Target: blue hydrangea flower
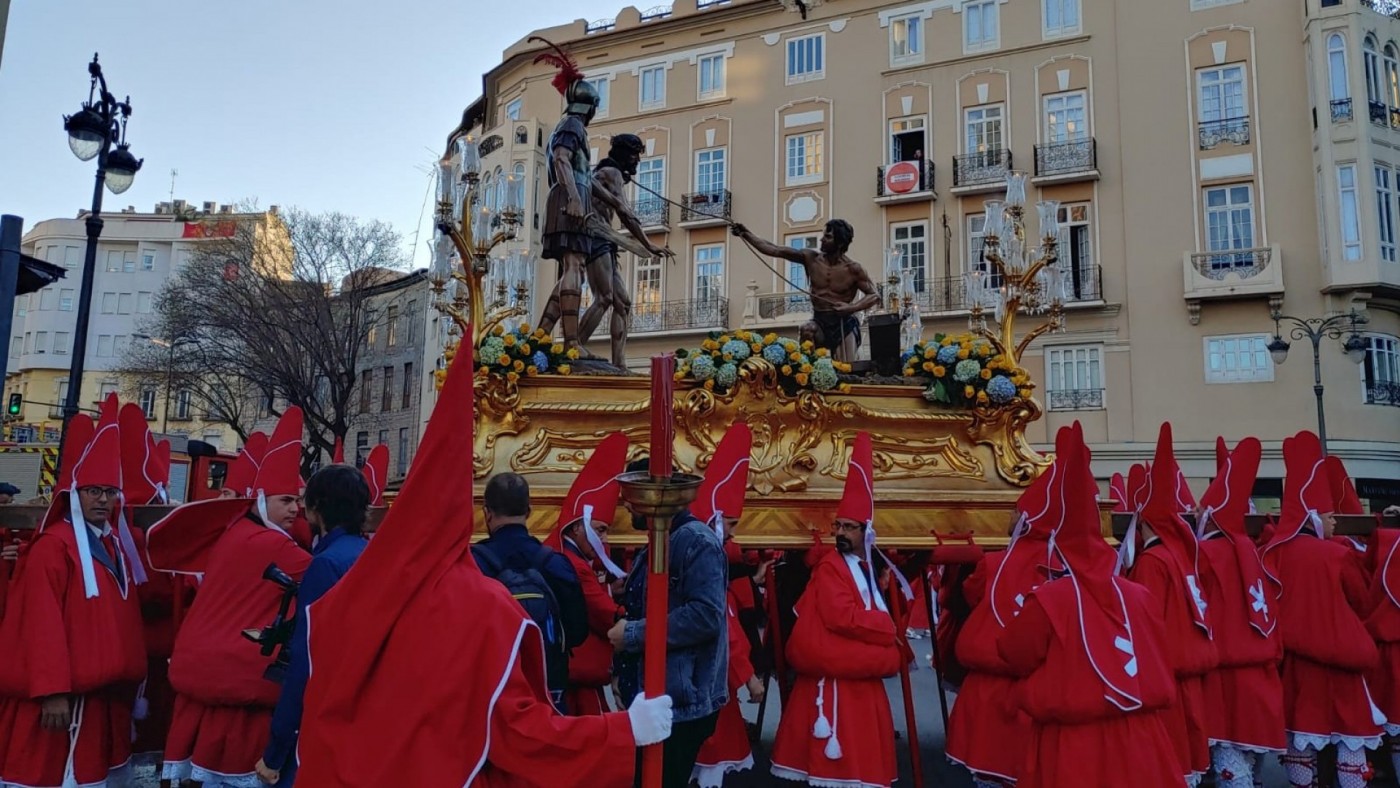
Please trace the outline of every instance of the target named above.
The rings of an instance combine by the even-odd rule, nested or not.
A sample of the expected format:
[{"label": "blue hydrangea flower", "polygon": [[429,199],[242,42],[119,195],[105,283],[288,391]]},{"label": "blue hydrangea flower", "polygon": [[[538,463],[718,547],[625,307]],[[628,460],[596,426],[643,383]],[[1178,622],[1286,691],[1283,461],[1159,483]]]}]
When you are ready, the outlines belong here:
[{"label": "blue hydrangea flower", "polygon": [[978,377],[981,370],[980,364],[977,360],[969,358],[958,362],[954,371],[954,377],[958,382],[967,383]]},{"label": "blue hydrangea flower", "polygon": [[538,373],[545,373],[549,368],[548,358],[543,351],[536,351],[532,357],[532,362]]},{"label": "blue hydrangea flower", "polygon": [[781,367],[788,357],[789,351],[785,350],[781,345],[773,344],[764,348],[762,354],[763,358],[775,366]]},{"label": "blue hydrangea flower", "polygon": [[1017,393],[1015,384],[1009,378],[1002,376],[995,376],[988,383],[986,390],[991,401],[996,404],[1004,404],[1014,399]]},{"label": "blue hydrangea flower", "polygon": [[941,347],[938,351],[936,357],[938,364],[947,366],[956,362],[960,348],[955,345]]},{"label": "blue hydrangea flower", "polygon": [[715,376],[716,371],[713,359],[707,355],[697,355],[692,362],[691,367],[691,373],[695,380],[703,382],[710,379]]},{"label": "blue hydrangea flower", "polygon": [[726,354],[736,362],[740,362],[748,358],[751,354],[751,349],[749,344],[741,340],[733,339],[721,345],[721,353]]},{"label": "blue hydrangea flower", "polygon": [[737,365],[733,363],[725,363],[719,367],[715,374],[716,387],[727,389],[733,386],[737,381],[738,374],[737,369]]},{"label": "blue hydrangea flower", "polygon": [[810,381],[814,389],[818,391],[827,391],[836,387],[838,383],[838,378],[831,359],[827,358],[817,359],[813,366]]},{"label": "blue hydrangea flower", "polygon": [[915,353],[915,350],[912,349],[904,351],[901,355],[901,365],[907,365],[910,359],[914,357]]}]

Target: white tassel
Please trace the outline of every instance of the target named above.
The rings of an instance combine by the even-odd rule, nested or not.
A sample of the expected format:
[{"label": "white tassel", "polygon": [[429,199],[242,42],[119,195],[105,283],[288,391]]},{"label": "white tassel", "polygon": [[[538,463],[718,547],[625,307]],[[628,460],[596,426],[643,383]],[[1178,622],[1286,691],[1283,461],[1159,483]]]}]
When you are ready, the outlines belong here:
[{"label": "white tassel", "polygon": [[825,756],[830,760],[840,760],[844,755],[835,729],[839,724],[839,690],[835,681],[833,680],[832,692],[833,696],[833,721],[831,734],[824,749]]},{"label": "white tassel", "polygon": [[818,713],[813,728],[812,734],[814,738],[821,739],[829,739],[833,734],[832,728],[824,713],[824,695],[826,679],[824,678],[819,680],[818,685],[818,693],[816,701],[816,705]]}]

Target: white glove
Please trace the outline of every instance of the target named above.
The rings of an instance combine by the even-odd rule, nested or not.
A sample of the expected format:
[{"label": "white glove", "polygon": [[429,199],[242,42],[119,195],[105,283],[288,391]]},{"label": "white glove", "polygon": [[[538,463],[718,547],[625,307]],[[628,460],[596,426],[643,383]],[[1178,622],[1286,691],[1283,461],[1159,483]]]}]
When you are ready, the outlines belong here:
[{"label": "white glove", "polygon": [[635,744],[640,747],[658,743],[669,737],[672,727],[672,700],[668,694],[655,698],[647,698],[639,694],[629,708],[628,713]]}]

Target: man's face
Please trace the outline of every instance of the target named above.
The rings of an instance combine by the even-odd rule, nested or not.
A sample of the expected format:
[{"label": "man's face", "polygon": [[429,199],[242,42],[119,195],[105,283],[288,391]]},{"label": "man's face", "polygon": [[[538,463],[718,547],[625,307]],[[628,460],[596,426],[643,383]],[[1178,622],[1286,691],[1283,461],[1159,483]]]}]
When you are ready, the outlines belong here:
[{"label": "man's face", "polygon": [[285,530],[289,529],[295,520],[300,504],[300,495],[278,495],[266,498],[266,506],[268,517],[270,521],[269,525],[274,525]]},{"label": "man's face", "polygon": [[0,493],[0,505],[7,505],[13,503],[13,496],[9,494],[4,493]]},{"label": "man's face", "polygon": [[87,523],[100,528],[108,523],[113,509],[118,506],[119,489],[115,487],[99,486],[94,486],[79,487],[79,497],[83,517]]},{"label": "man's face", "polygon": [[1336,526],[1337,522],[1334,513],[1319,514],[1323,524],[1323,537],[1327,539],[1332,539],[1335,535]]},{"label": "man's face", "polygon": [[641,156],[639,152],[629,151],[624,154],[620,164],[625,172],[630,176],[635,174],[639,165]]},{"label": "man's face", "polygon": [[734,517],[722,517],[722,539],[728,539],[733,538],[736,529],[740,521],[740,518]]},{"label": "man's face", "polygon": [[835,238],[831,231],[827,228],[822,234],[820,242],[820,249],[824,256],[837,253],[837,243]]},{"label": "man's face", "polygon": [[840,553],[849,554],[856,552],[857,545],[863,543],[865,525],[854,521],[838,518],[834,522],[832,527],[837,549]]},{"label": "man's face", "polygon": [[238,497],[236,491],[233,489],[228,487],[224,487],[219,490],[219,498],[224,499],[230,499]]}]

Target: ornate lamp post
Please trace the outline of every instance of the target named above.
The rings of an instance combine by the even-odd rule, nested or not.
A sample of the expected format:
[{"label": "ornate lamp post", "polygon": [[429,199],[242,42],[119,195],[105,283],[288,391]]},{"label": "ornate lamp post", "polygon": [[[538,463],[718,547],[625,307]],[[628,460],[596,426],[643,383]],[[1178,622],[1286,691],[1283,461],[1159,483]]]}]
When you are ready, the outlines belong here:
[{"label": "ornate lamp post", "polygon": [[1327,439],[1323,398],[1324,394],[1320,365],[1320,342],[1325,337],[1340,340],[1343,333],[1349,334],[1342,345],[1347,358],[1358,364],[1364,361],[1366,354],[1366,344],[1356,329],[1370,321],[1367,316],[1354,310],[1321,318],[1300,318],[1283,315],[1276,309],[1270,312],[1276,326],[1274,337],[1267,347],[1275,364],[1282,364],[1286,359],[1291,344],[1282,338],[1281,323],[1286,322],[1290,324],[1290,337],[1294,340],[1308,339],[1312,344],[1314,383],[1318,425],[1318,434],[1324,455],[1327,451]]},{"label": "ornate lamp post", "polygon": [[[986,200],[983,257],[988,269],[969,272],[966,276],[967,299],[970,307],[969,328],[987,339],[996,349],[1019,365],[1021,355],[1034,339],[1047,332],[1064,329],[1063,306],[1070,281],[1058,263],[1058,201],[1048,200],[1036,203],[1041,241],[1038,247],[1030,247],[1024,219],[1026,173],[1008,172],[1005,200]],[[1015,319],[1023,311],[1030,315],[1046,315],[1044,322],[1027,333],[1018,342],[1015,337]],[[990,327],[986,312],[989,308],[992,312]]]},{"label": "ornate lamp post", "polygon": [[68,132],[70,149],[82,161],[97,160],[96,177],[90,213],[86,218],[86,249],[78,305],[68,391],[63,407],[63,428],[60,440],[60,457],[70,421],[79,411],[98,240],[104,224],[101,214],[104,185],[116,195],[129,189],[143,162],[130,153],[125,136],[127,122],[132,113],[129,97],[120,102],[110,93],[96,54],[89,66],[90,94],[78,113],[65,117],[64,128]]},{"label": "ornate lamp post", "polygon": [[[512,282],[500,281],[497,298],[488,308],[483,282],[491,267],[491,251],[504,242],[515,239],[523,217],[524,187],[522,178],[511,174],[504,182],[504,203],[499,213],[481,199],[480,154],[477,142],[469,135],[456,140],[451,154],[439,163],[437,222],[438,235],[430,278],[435,295],[434,308],[451,317],[460,331],[471,326],[474,337],[479,337],[507,318],[525,314],[528,287],[525,272],[529,263],[520,252],[512,255],[505,274],[516,278]],[[452,294],[445,293],[449,282],[454,283]]]}]

